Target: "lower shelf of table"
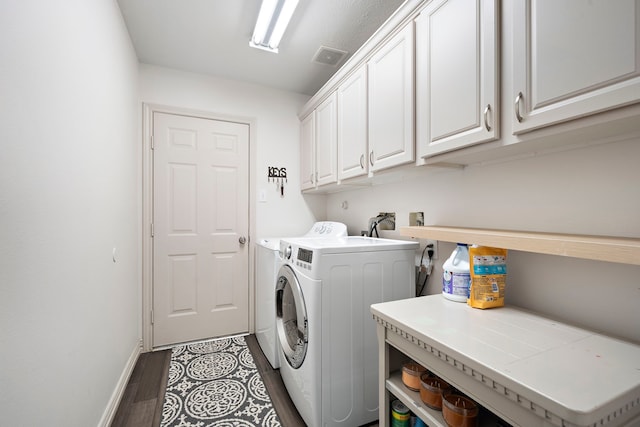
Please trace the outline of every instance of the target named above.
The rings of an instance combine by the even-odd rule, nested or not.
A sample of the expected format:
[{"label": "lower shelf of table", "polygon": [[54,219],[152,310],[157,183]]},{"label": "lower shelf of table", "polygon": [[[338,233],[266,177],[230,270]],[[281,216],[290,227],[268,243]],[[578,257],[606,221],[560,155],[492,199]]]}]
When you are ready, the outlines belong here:
[{"label": "lower shelf of table", "polygon": [[[385,384],[387,391],[400,400],[418,417],[429,427],[448,427],[440,411],[434,410],[425,405],[421,400],[419,392],[415,392],[407,388],[402,381],[402,376],[400,371],[396,371],[391,373]],[[491,427],[502,426],[507,427],[510,425],[503,421],[498,417],[483,408],[479,417],[479,427]]]}]

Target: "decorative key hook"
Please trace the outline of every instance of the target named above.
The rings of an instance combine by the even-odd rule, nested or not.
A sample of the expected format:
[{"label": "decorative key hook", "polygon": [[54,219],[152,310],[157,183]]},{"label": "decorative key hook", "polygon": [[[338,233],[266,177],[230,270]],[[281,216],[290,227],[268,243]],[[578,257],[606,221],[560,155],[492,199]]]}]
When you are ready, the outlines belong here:
[{"label": "decorative key hook", "polygon": [[268,167],[268,178],[269,182],[275,182],[276,186],[280,193],[281,197],[284,197],[284,183],[288,182],[287,177],[287,172],[285,167],[277,168],[279,167]]}]

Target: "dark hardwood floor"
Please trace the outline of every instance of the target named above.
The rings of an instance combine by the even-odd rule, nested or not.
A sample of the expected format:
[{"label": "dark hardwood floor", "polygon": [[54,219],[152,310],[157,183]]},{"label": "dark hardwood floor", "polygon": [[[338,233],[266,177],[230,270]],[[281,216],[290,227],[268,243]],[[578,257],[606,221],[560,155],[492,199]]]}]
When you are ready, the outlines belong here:
[{"label": "dark hardwood floor", "polygon": [[[171,354],[171,349],[141,354],[134,368],[111,426],[116,427],[158,427],[160,424]],[[261,375],[276,411],[284,427],[304,427],[305,424],[291,401],[280,376],[279,370],[274,370],[262,352],[254,335],[247,335],[246,339],[258,370]]]},{"label": "dark hardwood floor", "polygon": [[143,353],[139,356],[111,425],[113,427],[143,427],[152,426],[156,427],[160,425],[164,397],[171,354],[171,350],[164,350],[155,352]]}]

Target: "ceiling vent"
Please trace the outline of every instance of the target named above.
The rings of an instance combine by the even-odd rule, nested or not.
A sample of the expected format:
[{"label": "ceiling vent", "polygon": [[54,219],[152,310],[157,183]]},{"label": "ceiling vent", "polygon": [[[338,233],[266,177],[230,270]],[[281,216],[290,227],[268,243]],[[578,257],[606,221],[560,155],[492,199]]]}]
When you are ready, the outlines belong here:
[{"label": "ceiling vent", "polygon": [[332,66],[336,67],[337,65],[341,63],[348,53],[348,52],[337,49],[324,46],[321,46],[313,57],[312,61],[318,63]]}]

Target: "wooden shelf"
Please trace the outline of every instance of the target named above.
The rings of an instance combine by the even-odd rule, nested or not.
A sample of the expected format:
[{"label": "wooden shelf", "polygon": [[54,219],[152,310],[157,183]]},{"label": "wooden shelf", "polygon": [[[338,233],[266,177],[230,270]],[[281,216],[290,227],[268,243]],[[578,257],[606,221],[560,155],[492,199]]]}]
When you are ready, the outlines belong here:
[{"label": "wooden shelf", "polygon": [[432,226],[410,226],[400,228],[401,235],[417,238],[482,245],[522,251],[595,260],[628,264],[640,265],[640,239],[634,238],[578,235],[532,232],[526,232],[502,230]]}]

